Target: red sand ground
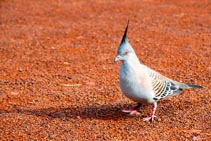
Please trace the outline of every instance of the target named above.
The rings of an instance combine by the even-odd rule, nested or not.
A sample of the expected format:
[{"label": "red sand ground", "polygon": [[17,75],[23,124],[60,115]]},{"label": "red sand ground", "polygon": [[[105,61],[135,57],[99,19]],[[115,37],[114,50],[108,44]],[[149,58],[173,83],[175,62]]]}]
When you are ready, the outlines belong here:
[{"label": "red sand ground", "polygon": [[[148,0],[116,1],[92,0],[88,1],[66,0],[0,0],[0,7],[1,21],[0,35],[0,140],[163,140],[211,140],[211,48],[211,0],[179,0],[166,1]],[[142,118],[150,114],[151,105],[142,106],[141,116],[129,116],[121,112],[121,109],[135,104],[121,94],[118,82],[118,75],[120,63],[114,64],[113,61],[128,19],[130,19],[128,37],[137,54],[142,62],[150,67],[175,80],[203,85],[205,89],[187,90],[182,94],[171,98],[161,100],[158,105],[156,122],[142,122]]]}]

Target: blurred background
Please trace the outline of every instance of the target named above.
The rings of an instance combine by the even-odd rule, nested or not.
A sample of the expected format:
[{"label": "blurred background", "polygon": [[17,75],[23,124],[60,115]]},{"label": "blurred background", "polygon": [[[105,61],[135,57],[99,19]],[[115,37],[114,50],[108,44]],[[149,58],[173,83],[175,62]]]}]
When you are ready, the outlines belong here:
[{"label": "blurred background", "polygon": [[[211,1],[207,0],[158,0],[126,0],[120,1],[108,0],[0,0],[0,107],[0,140],[209,140],[211,131],[210,111],[211,57]],[[182,95],[162,100],[158,107],[157,113],[158,119],[153,123],[142,122],[142,117],[146,116],[152,107],[148,104],[142,108],[141,116],[133,117],[123,114],[120,109],[130,106],[134,103],[123,96],[120,90],[118,79],[120,63],[114,64],[113,60],[115,56],[128,20],[130,20],[128,32],[128,39],[135,50],[141,62],[167,76],[178,81],[203,85],[205,89],[190,91],[185,91]]]}]

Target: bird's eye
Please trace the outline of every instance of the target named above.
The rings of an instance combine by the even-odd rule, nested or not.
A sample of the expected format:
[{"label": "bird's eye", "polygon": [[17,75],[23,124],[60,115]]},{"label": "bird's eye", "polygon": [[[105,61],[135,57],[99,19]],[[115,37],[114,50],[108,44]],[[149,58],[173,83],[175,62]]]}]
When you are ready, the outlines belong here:
[{"label": "bird's eye", "polygon": [[128,55],[126,54],[130,53],[126,50],[124,53],[124,55]]}]

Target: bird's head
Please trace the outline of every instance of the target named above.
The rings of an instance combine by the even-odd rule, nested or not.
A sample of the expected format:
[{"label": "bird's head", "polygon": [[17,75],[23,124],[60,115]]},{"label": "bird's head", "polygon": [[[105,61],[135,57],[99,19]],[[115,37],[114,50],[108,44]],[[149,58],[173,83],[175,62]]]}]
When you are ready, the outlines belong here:
[{"label": "bird's head", "polygon": [[115,62],[119,61],[117,60],[124,61],[128,60],[129,56],[133,54],[135,54],[135,52],[128,41],[127,40],[126,35],[127,37],[127,31],[129,22],[129,20],[125,30],[124,34],[122,38],[122,40],[117,51],[117,55],[114,59],[114,63]]}]

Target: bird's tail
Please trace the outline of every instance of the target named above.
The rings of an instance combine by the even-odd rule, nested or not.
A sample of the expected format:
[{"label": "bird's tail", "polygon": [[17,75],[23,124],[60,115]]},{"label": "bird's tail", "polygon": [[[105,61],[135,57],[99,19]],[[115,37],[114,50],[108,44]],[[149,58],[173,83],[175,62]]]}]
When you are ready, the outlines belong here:
[{"label": "bird's tail", "polygon": [[188,88],[203,88],[203,86],[192,84],[186,84],[190,87]]},{"label": "bird's tail", "polygon": [[201,86],[193,84],[179,83],[180,88],[185,88],[183,89],[188,88],[203,88],[203,86]]}]

